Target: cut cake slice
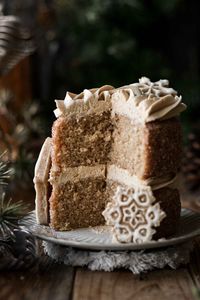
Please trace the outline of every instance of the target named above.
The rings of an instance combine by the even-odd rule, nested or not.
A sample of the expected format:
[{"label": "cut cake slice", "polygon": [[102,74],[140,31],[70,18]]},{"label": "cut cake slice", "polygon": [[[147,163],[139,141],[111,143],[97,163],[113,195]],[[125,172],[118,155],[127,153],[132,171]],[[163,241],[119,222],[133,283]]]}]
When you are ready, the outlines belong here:
[{"label": "cut cake slice", "polygon": [[[57,109],[55,113],[58,118],[54,123],[52,131],[52,150],[51,154],[52,162],[49,180],[52,186],[52,191],[49,201],[49,206],[50,227],[59,230],[68,230],[83,227],[102,225],[106,223],[113,226],[113,236],[120,242],[142,242],[153,239],[168,236],[174,233],[177,227],[180,214],[180,198],[175,183],[176,175],[180,168],[181,154],[181,128],[177,115],[186,108],[174,90],[168,87],[168,82],[162,80],[152,84],[148,78],[142,78],[139,83],[117,89],[110,86],[104,86],[99,89],[86,90],[78,95],[67,93],[64,102],[57,99]],[[114,208],[121,211],[121,199],[125,199],[132,204],[137,202],[137,217],[132,210],[132,218],[127,217],[125,222],[123,213],[114,220],[112,214]],[[140,199],[152,199],[145,209],[142,205]],[[148,214],[149,210],[157,219],[149,219]],[[41,209],[38,215],[47,213]],[[140,191],[137,197],[134,191]],[[131,211],[128,207],[127,213]],[[41,222],[39,217],[37,222]],[[140,222],[136,222],[137,218]]]}]

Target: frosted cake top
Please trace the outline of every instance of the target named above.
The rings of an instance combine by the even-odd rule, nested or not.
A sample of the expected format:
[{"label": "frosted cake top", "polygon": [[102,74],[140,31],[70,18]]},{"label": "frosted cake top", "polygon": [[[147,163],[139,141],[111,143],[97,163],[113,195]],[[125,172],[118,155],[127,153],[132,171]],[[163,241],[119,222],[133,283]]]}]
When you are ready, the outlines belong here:
[{"label": "frosted cake top", "polygon": [[124,115],[132,119],[137,120],[140,122],[145,123],[158,120],[168,119],[179,115],[182,111],[186,109],[186,105],[182,101],[182,97],[177,95],[177,93],[174,89],[169,87],[169,81],[165,79],[154,82],[151,82],[149,78],[143,76],[138,83],[135,83],[115,89],[113,86],[106,85],[99,88],[89,89],[85,89],[81,94],[75,94],[67,92],[64,100],[56,100],[56,104],[57,108],[54,112],[57,117],[70,114],[99,113],[109,109],[112,110],[112,114],[117,114]]}]

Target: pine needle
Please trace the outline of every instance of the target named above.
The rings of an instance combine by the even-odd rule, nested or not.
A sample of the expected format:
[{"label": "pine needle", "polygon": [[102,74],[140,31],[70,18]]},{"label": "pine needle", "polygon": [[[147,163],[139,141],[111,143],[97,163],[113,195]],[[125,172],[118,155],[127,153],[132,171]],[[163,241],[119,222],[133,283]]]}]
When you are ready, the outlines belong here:
[{"label": "pine needle", "polygon": [[5,193],[3,193],[0,200],[0,239],[6,240],[7,239],[12,239],[15,237],[14,233],[14,229],[20,228],[19,227],[19,220],[20,220],[26,215],[28,207],[21,201],[16,202],[12,202],[12,199],[6,200],[5,199]]},{"label": "pine needle", "polygon": [[12,174],[12,170],[9,168],[7,163],[3,161],[2,162],[2,158],[5,154],[5,152],[1,154],[0,157],[0,185],[7,185],[7,182],[10,177]]}]

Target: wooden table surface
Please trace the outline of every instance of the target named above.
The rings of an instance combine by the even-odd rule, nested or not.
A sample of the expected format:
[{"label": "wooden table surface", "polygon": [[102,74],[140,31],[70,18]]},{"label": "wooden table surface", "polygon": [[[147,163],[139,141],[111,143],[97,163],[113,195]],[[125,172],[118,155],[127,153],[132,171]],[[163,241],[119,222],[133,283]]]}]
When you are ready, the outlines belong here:
[{"label": "wooden table surface", "polygon": [[[177,270],[172,270],[168,268],[161,270],[157,270],[141,276],[135,276],[130,271],[122,270],[111,272],[90,271],[85,268],[75,268],[55,263],[49,258],[42,253],[34,267],[30,270],[25,271],[5,272],[0,272],[0,300],[66,300],[70,299],[77,300],[105,300],[109,299],[124,300],[132,299],[143,300],[172,300],[176,299],[181,300],[197,299],[194,291],[200,287],[200,237],[195,240],[195,245],[194,250],[191,255],[191,260],[189,265],[183,266]],[[195,204],[193,208],[198,209],[200,208]]]}]

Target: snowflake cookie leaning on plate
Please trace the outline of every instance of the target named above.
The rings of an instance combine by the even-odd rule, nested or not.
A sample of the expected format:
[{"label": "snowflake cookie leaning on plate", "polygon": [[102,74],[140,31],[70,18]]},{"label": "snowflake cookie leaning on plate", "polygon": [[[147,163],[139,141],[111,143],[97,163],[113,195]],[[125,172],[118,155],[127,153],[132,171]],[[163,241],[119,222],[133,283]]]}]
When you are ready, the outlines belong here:
[{"label": "snowflake cookie leaning on plate", "polygon": [[112,202],[108,203],[103,215],[105,218],[107,225],[113,226],[113,233],[114,241],[129,243],[141,243],[151,241],[153,236],[156,232],[154,228],[159,226],[161,222],[166,215],[161,209],[159,203],[155,203],[155,197],[154,197],[150,187],[146,186],[136,186],[127,190],[122,187],[117,187],[117,190]]}]

